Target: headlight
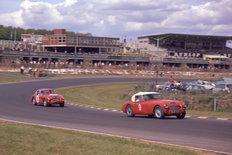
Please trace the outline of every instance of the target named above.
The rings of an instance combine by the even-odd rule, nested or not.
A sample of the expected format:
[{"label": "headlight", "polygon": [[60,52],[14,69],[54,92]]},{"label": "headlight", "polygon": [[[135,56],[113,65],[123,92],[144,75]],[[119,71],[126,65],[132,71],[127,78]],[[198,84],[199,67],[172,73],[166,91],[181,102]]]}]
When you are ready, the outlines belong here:
[{"label": "headlight", "polygon": [[169,108],[167,104],[164,104],[164,108],[167,109]]},{"label": "headlight", "polygon": [[185,108],[187,107],[187,106],[184,102],[182,106]]},{"label": "headlight", "polygon": [[49,100],[50,100],[49,96],[48,99]]}]

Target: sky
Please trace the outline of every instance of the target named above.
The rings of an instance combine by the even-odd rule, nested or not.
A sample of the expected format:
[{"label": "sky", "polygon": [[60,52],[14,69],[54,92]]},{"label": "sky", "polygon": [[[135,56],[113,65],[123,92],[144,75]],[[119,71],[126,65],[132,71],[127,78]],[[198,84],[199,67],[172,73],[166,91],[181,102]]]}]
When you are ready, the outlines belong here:
[{"label": "sky", "polygon": [[58,28],[64,28],[69,31],[84,33],[91,32],[94,36],[125,37],[134,37],[148,35],[168,33],[175,33],[192,34],[207,35],[232,36],[232,0],[0,0],[0,25],[26,28],[43,29],[52,30]]}]

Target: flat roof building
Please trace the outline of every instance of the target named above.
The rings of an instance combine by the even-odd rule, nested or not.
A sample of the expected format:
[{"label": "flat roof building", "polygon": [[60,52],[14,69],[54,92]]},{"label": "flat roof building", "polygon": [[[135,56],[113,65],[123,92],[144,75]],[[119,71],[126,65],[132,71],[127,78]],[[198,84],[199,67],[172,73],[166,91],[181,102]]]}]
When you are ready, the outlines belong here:
[{"label": "flat roof building", "polygon": [[43,38],[43,46],[46,51],[62,52],[67,53],[93,53],[91,54],[98,53],[119,52],[120,48],[120,38],[102,37],[91,36],[83,35],[70,35],[66,34],[66,30],[64,29],[55,29],[53,35],[44,35]]}]

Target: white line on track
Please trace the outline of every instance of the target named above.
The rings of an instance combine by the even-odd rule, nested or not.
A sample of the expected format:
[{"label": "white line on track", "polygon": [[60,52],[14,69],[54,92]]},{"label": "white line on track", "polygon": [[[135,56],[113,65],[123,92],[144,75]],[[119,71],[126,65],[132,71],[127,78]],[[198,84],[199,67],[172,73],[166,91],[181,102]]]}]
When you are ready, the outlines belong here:
[{"label": "white line on track", "polygon": [[109,111],[109,109],[102,109],[105,111]]},{"label": "white line on track", "polygon": [[122,136],[111,134],[104,133],[100,132],[96,132],[84,130],[68,128],[59,127],[55,126],[46,125],[42,124],[30,123],[18,121],[13,120],[5,119],[0,118],[0,120],[5,121],[16,123],[18,123],[28,125],[33,125],[45,127],[60,129],[74,131],[82,132],[87,133],[102,135],[108,136],[121,138],[131,140],[131,138],[134,138],[132,139],[137,140],[141,142],[146,142],[159,144],[172,146],[179,147],[183,147],[191,149],[195,149],[203,151],[212,152],[221,154],[225,154],[232,155],[232,153],[220,151],[218,151],[207,149],[194,147],[182,145],[168,143],[156,141],[141,139],[131,137]]},{"label": "white line on track", "polygon": [[209,117],[198,117],[196,118],[203,119],[207,119]]},{"label": "white line on track", "polygon": [[227,118],[217,118],[217,120],[230,120]]}]

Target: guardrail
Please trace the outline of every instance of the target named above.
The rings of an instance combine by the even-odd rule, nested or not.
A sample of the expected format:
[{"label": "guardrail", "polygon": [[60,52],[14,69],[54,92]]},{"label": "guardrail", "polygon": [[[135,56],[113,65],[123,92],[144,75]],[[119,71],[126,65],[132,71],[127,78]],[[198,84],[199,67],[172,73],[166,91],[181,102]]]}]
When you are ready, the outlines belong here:
[{"label": "guardrail", "polygon": [[[77,54],[61,53],[52,53],[38,52],[20,51],[6,51],[0,50],[0,55],[15,55],[23,57],[37,57],[56,58],[77,59],[90,59],[95,60],[93,59],[100,60],[114,60],[121,61],[119,60],[126,61],[138,61],[151,62],[150,58],[148,57],[142,57],[124,56],[117,56],[104,54],[94,55]],[[160,61],[156,61],[154,62],[167,63],[186,63],[197,64],[215,64],[232,65],[232,62],[228,61],[218,61],[214,63],[207,60],[191,59],[187,59],[169,58],[162,58],[164,59]]]},{"label": "guardrail", "polygon": [[168,62],[166,63],[170,62],[169,63],[171,62],[176,63],[184,63],[199,64],[225,64],[232,65],[232,62],[230,61],[221,61],[223,60],[215,61],[216,62],[207,60],[191,59],[186,59],[170,58],[163,58],[163,62]]}]

